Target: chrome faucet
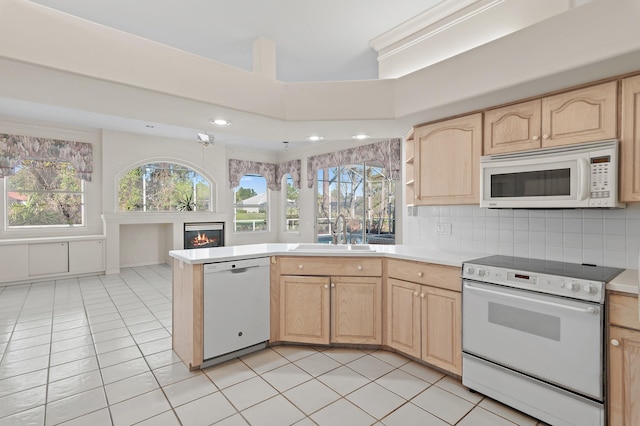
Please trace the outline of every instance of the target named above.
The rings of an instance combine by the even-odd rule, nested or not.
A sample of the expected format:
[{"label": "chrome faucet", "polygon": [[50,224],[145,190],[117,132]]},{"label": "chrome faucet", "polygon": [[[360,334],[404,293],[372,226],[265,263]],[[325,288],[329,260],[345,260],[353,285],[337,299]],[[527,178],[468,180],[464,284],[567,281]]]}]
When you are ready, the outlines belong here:
[{"label": "chrome faucet", "polygon": [[[333,244],[338,244],[338,238],[341,232],[342,234],[342,242],[346,244],[348,243],[347,234],[346,220],[343,214],[339,214],[336,219],[334,224],[330,224],[330,229],[332,236],[332,240]],[[341,228],[338,227],[339,223],[341,224]]]}]

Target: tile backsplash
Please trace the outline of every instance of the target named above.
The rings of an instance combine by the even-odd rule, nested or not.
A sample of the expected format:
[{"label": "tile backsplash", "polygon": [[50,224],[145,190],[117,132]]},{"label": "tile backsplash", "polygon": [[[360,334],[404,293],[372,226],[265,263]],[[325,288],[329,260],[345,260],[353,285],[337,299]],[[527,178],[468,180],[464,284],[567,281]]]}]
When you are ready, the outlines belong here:
[{"label": "tile backsplash", "polygon": [[[578,263],[585,263],[639,270],[640,234],[640,204],[630,204],[626,209],[559,209],[555,210],[486,209],[475,206],[436,206],[408,207],[405,213],[404,230],[404,244],[481,255],[499,254]],[[450,224],[450,236],[448,227],[442,224]]]}]

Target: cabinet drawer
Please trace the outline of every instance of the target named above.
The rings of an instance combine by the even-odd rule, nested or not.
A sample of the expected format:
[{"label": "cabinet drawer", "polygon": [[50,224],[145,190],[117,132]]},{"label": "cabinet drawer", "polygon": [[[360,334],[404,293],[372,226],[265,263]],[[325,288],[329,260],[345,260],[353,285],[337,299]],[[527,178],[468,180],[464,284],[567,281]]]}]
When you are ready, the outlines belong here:
[{"label": "cabinet drawer", "polygon": [[352,276],[382,276],[382,260],[378,258],[362,258],[352,257],[348,258],[330,257],[280,257],[280,274],[285,275],[329,275]]},{"label": "cabinet drawer", "polygon": [[391,259],[387,259],[389,277],[431,286],[461,292],[461,277],[460,268],[435,264]]},{"label": "cabinet drawer", "polygon": [[609,324],[640,330],[640,321],[638,309],[638,298],[635,296],[628,296],[616,294],[607,294],[608,303],[609,319]]}]

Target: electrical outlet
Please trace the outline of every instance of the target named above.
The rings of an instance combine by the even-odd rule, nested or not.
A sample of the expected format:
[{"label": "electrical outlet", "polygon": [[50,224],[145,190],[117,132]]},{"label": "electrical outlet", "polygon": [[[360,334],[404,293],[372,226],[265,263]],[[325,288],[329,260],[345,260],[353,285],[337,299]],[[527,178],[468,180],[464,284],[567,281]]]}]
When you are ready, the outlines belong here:
[{"label": "electrical outlet", "polygon": [[436,224],[436,234],[441,235],[451,235],[452,229],[452,224],[450,223],[443,223],[439,224]]}]

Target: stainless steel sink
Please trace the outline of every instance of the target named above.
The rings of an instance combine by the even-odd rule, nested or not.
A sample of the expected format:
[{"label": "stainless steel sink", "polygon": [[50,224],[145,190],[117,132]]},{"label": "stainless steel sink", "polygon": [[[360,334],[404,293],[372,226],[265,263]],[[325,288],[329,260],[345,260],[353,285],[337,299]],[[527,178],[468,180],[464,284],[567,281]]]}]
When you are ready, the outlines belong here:
[{"label": "stainless steel sink", "polygon": [[366,253],[377,253],[370,245],[366,244],[351,245],[337,244],[304,243],[290,249],[288,251],[303,252],[328,253],[347,253],[351,252]]}]

